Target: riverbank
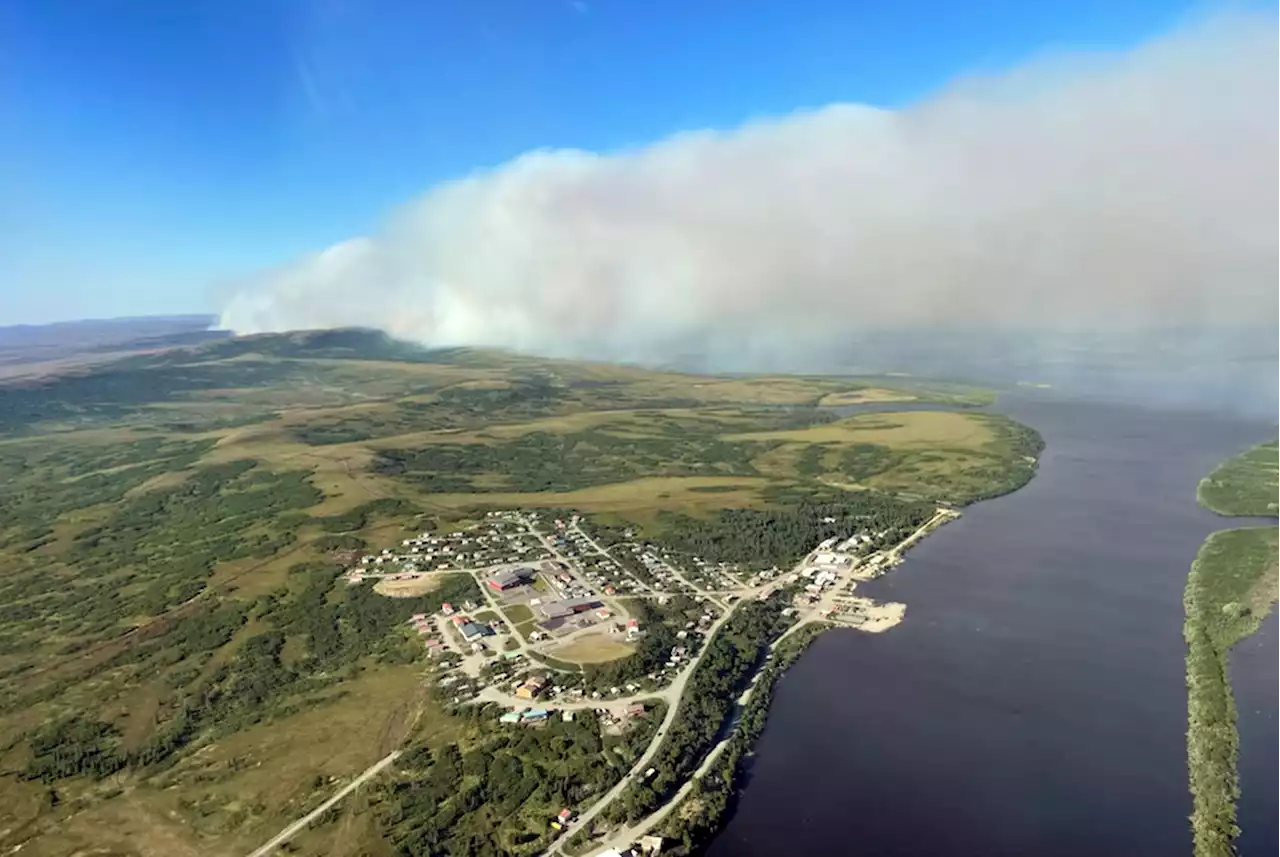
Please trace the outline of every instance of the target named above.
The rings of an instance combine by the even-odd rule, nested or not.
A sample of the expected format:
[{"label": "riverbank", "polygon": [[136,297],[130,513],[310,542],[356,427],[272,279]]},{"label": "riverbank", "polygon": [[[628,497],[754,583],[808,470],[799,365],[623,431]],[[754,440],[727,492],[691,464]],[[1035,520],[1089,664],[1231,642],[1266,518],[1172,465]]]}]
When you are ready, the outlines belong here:
[{"label": "riverbank", "polygon": [[674,815],[659,828],[658,833],[664,840],[663,853],[681,857],[699,853],[720,830],[735,808],[742,784],[748,775],[754,746],[764,730],[776,687],[789,668],[819,635],[832,627],[824,623],[812,623],[801,628],[778,643],[769,662],[760,673],[751,696],[726,747],[712,767],[695,780],[689,793],[675,809]]},{"label": "riverbank", "polygon": [[1184,635],[1187,645],[1188,722],[1187,741],[1189,784],[1193,799],[1191,821],[1197,857],[1228,857],[1235,854],[1234,841],[1241,831],[1237,825],[1236,804],[1239,797],[1237,710],[1229,679],[1228,656],[1231,647],[1257,630],[1276,599],[1276,551],[1279,544],[1276,527],[1226,530],[1212,534],[1205,542],[1189,573],[1185,602],[1186,616]]},{"label": "riverbank", "polygon": [[[1280,586],[1276,558],[1280,537],[1276,526],[1221,530],[1207,537],[1192,565],[1184,595],[1188,721],[1187,754],[1189,785],[1193,800],[1191,819],[1196,857],[1232,857],[1239,832],[1236,806],[1239,796],[1237,708],[1231,685],[1228,656],[1232,647],[1257,631],[1275,603]],[[1274,442],[1259,445],[1223,463],[1197,485],[1197,502],[1221,515],[1264,515],[1275,513],[1277,448]]]},{"label": "riverbank", "polygon": [[[858,585],[857,594],[909,604],[910,616],[890,634],[821,634],[780,682],[737,807],[706,857],[862,852],[888,855],[1077,857],[1083,853],[1161,857],[1191,853],[1186,764],[1186,703],[1183,598],[1187,569],[1205,537],[1224,523],[1194,501],[1196,482],[1234,452],[1274,436],[1274,424],[1203,414],[1036,400],[1028,396],[1001,401],[1012,417],[1041,430],[1047,445],[1034,480],[1015,495],[965,508],[964,517],[925,539],[893,573]],[[1242,730],[1241,774],[1246,796],[1238,808],[1246,835],[1265,843],[1274,829],[1275,757]],[[1274,722],[1274,697],[1257,694],[1239,698],[1241,721]],[[1251,688],[1265,684],[1252,667],[1246,680]]]}]

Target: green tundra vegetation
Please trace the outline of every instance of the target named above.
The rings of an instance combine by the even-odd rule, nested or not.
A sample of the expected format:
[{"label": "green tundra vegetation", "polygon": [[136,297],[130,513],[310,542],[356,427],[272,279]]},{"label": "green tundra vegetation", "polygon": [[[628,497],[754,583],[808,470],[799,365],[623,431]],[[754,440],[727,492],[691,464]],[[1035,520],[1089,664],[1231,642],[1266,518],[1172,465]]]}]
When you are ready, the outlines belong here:
[{"label": "green tundra vegetation", "polygon": [[[467,749],[483,745],[504,766],[542,766],[535,751],[510,747],[424,692],[420,649],[403,625],[408,616],[472,594],[473,581],[457,576],[420,598],[385,598],[366,586],[347,586],[339,572],[355,552],[390,546],[410,532],[454,526],[493,508],[577,509],[602,533],[629,532],[677,551],[749,563],[786,564],[840,526],[897,534],[919,523],[936,502],[964,503],[1021,485],[1033,474],[1039,436],[1005,417],[970,409],[846,415],[825,405],[901,399],[959,407],[990,402],[990,392],[915,381],[817,376],[704,376],[466,349],[425,350],[369,331],[344,330],[235,338],[82,367],[73,372],[0,384],[0,847],[38,856],[100,851],[129,857],[181,853],[241,857],[406,739],[428,748],[414,772],[448,765],[442,748],[459,739]],[[423,804],[405,796],[403,820],[356,800],[333,809],[340,837],[299,837],[300,854],[388,854],[412,846]],[[649,671],[667,642],[661,621],[632,657],[582,669],[584,682],[622,681]],[[547,803],[564,793],[534,791],[489,844],[523,854]],[[464,778],[469,810],[451,799],[433,808],[443,821],[456,811],[476,828],[520,794],[479,792]],[[728,687],[755,650],[750,629],[722,665]],[[594,749],[555,776],[590,778]],[[715,711],[690,726],[690,741],[703,742]],[[590,739],[560,736],[592,749]]]},{"label": "green tundra vegetation", "polygon": [[632,721],[622,735],[605,732],[592,711],[582,711],[569,723],[557,716],[536,727],[497,723],[497,710],[476,709],[453,743],[433,750],[429,743],[412,743],[397,761],[393,775],[378,782],[369,801],[383,840],[396,855],[461,854],[489,857],[543,853],[557,835],[551,823],[562,808],[583,806],[616,784],[646,748],[664,714],[660,704]]},{"label": "green tundra vegetation", "polygon": [[1270,441],[1256,446],[1239,455],[1225,461],[1199,483],[1197,494],[1200,503],[1220,515],[1239,516],[1276,515],[1277,509],[1278,480],[1277,475],[1277,441]]},{"label": "green tundra vegetation", "polygon": [[[1189,783],[1193,801],[1191,819],[1196,857],[1230,857],[1235,854],[1234,841],[1239,833],[1236,818],[1236,802],[1239,796],[1237,711],[1230,684],[1229,653],[1234,645],[1257,630],[1276,602],[1280,581],[1277,570],[1277,553],[1280,543],[1276,526],[1221,530],[1210,535],[1193,561],[1184,596],[1185,615],[1184,636],[1187,646],[1188,729],[1187,734]],[[1257,446],[1219,466],[1198,488],[1200,502],[1222,515],[1275,515],[1277,446],[1274,441]]]}]

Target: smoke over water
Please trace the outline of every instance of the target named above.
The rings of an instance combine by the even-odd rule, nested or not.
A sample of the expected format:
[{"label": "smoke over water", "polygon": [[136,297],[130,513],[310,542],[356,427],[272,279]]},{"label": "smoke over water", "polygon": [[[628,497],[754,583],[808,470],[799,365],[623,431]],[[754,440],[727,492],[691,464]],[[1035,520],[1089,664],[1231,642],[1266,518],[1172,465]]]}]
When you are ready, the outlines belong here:
[{"label": "smoke over water", "polygon": [[379,235],[353,239],[235,286],[222,307],[221,324],[241,333],[360,324],[431,345],[496,345],[539,354],[661,361],[688,354],[710,355],[723,368],[737,355],[769,354],[773,366],[848,337],[854,328],[1125,330],[1174,325],[1213,329],[1251,321],[1273,325],[1277,314],[1277,37],[1273,15],[1211,19],[1124,54],[1056,57],[991,77],[962,80],[925,101],[897,111],[842,103],[721,132],[690,132],[618,154],[544,150],[430,190],[395,215]]}]

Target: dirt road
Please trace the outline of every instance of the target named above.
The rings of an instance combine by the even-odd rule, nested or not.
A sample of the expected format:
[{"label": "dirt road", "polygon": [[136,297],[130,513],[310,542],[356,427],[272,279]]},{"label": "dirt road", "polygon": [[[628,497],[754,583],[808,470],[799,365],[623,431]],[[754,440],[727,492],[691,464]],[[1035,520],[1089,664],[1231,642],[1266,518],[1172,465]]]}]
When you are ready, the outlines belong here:
[{"label": "dirt road", "polygon": [[388,755],[363,772],[350,783],[342,788],[313,811],[287,827],[265,844],[250,854],[249,857],[267,857],[272,851],[285,843],[316,820],[319,816],[339,802],[349,794],[371,779],[395,761],[401,753],[398,749]]}]

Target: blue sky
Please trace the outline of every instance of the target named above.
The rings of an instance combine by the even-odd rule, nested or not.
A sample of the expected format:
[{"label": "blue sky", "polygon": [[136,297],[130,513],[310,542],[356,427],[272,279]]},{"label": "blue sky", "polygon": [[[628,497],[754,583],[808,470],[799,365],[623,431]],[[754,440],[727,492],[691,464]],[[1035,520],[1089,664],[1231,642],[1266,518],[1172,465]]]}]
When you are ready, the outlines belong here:
[{"label": "blue sky", "polygon": [[180,0],[11,0],[0,4],[0,324],[214,309],[211,287],[375,229],[391,210],[434,184],[545,146],[616,150],[688,129],[730,127],[751,119],[839,101],[905,105],[960,75],[997,70],[1046,49],[1126,47],[1172,27],[1198,6],[1166,0],[1040,0],[1036,2],[811,0],[801,4],[755,0],[458,0]]}]

